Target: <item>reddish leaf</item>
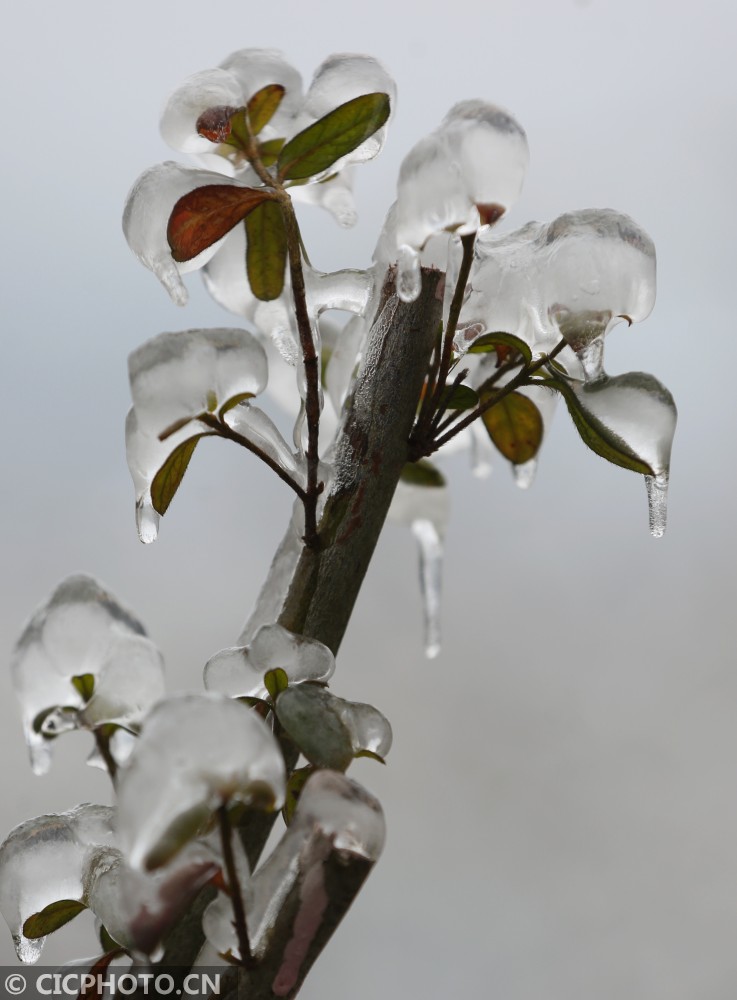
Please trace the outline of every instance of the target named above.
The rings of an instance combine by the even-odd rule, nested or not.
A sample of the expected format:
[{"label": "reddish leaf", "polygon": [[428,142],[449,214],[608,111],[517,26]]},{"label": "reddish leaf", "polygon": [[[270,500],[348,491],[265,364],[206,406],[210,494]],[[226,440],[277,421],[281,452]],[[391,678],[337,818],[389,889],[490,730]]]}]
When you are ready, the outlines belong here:
[{"label": "reddish leaf", "polygon": [[238,109],[232,106],[218,106],[209,108],[198,117],[196,127],[198,134],[214,143],[221,143],[226,141],[231,131],[231,116],[235,114]]},{"label": "reddish leaf", "polygon": [[167,229],[167,238],[175,261],[182,262],[190,260],[224,236],[256,207],[274,196],[265,188],[249,188],[215,184],[197,188],[180,198],[172,210]]}]

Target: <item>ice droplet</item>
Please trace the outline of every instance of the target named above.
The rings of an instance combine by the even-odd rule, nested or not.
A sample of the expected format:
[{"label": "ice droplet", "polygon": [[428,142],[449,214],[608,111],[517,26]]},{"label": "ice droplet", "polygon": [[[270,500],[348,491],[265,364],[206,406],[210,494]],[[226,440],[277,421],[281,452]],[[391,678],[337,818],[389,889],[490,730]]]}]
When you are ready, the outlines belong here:
[{"label": "ice droplet", "polygon": [[419,296],[421,288],[420,254],[408,245],[399,246],[397,260],[398,265],[397,286],[397,293],[400,299],[405,302],[415,301]]},{"label": "ice droplet", "polygon": [[662,537],[666,531],[668,476],[667,472],[656,476],[644,476],[648,498],[649,518],[649,525],[652,536],[656,538]]},{"label": "ice droplet", "polygon": [[532,486],[536,475],[538,462],[537,456],[524,463],[518,465],[513,463],[512,468],[513,476],[516,484],[520,489],[527,490]]},{"label": "ice droplet", "polygon": [[425,628],[425,653],[428,658],[436,658],[441,648],[441,637],[440,618],[442,583],[443,547],[441,538],[434,524],[428,520],[415,520],[412,525],[412,531],[418,542],[420,554],[420,583],[423,602],[423,609]]},{"label": "ice droplet", "polygon": [[584,380],[589,383],[594,382],[606,376],[603,369],[604,351],[604,335],[595,337],[578,350],[576,352],[583,368]]},{"label": "ice droplet", "polygon": [[140,541],[145,544],[149,544],[157,540],[160,521],[160,516],[154,509],[151,501],[149,492],[147,496],[143,496],[138,499],[136,503],[136,525]]}]

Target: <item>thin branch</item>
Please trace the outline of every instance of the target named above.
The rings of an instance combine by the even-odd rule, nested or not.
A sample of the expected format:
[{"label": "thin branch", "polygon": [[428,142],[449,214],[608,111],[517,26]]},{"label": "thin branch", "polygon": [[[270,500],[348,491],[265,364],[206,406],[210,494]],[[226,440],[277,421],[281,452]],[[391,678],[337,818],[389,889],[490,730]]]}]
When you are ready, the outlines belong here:
[{"label": "thin branch", "polygon": [[233,922],[238,940],[238,944],[242,965],[247,968],[252,968],[255,964],[249,941],[243,897],[232,847],[232,831],[226,805],[221,805],[217,811],[223,857],[226,870],[228,886],[232,904],[234,916]]},{"label": "thin branch", "polygon": [[317,503],[320,490],[318,482],[319,453],[318,449],[320,410],[319,387],[319,360],[316,350],[306,300],[306,291],[300,246],[300,232],[291,198],[283,189],[280,197],[287,238],[288,258],[296,318],[305,373],[306,390],[305,403],[308,437],[307,456],[307,486],[303,500],[305,512],[305,542],[311,549],[318,546],[317,522]]},{"label": "thin branch", "polygon": [[115,786],[118,766],[117,763],[110,750],[110,737],[109,733],[105,732],[106,726],[94,728],[94,737],[97,749],[106,767],[113,785]]},{"label": "thin branch", "polygon": [[276,461],[258,446],[244,436],[236,432],[226,423],[210,413],[201,413],[197,419],[214,430],[219,436],[234,441],[254,454],[282,479],[297,495],[305,503],[307,495],[304,489]]},{"label": "thin branch", "polygon": [[527,379],[559,354],[562,349],[568,344],[563,338],[549,354],[543,355],[529,366],[522,369],[517,376],[490,396],[458,423],[448,432],[432,442],[428,449],[420,454],[424,455],[431,455],[480,416],[518,388],[526,383]]}]

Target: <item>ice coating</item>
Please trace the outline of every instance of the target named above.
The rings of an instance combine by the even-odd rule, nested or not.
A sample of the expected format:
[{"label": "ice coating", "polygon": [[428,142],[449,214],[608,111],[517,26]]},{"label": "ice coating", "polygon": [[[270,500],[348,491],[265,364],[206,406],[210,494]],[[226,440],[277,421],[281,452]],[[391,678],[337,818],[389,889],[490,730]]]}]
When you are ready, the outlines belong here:
[{"label": "ice coating", "polygon": [[101,847],[87,853],[83,876],[85,901],[115,941],[129,951],[148,956],[154,952],[167,932],[189,906],[201,888],[219,871],[220,863],[208,843],[195,842],[184,848],[173,862],[155,873],[140,872],[128,866],[120,851],[113,847]]},{"label": "ice coating", "polygon": [[160,703],[149,715],[133,754],[120,773],[118,789],[118,826],[121,848],[132,867],[149,870],[165,864],[190,840],[206,827],[214,810],[224,803],[237,802],[277,809],[283,801],[285,784],[284,762],[278,743],[262,719],[243,704],[216,693],[180,695]]},{"label": "ice coating", "polygon": [[127,196],[123,217],[123,231],[130,248],[141,263],[155,274],[176,304],[182,306],[187,302],[188,294],[180,275],[202,267],[218,250],[222,243],[222,239],[215,242],[194,258],[185,262],[174,262],[167,238],[167,228],[170,215],[178,200],[196,188],[216,183],[237,186],[235,180],[205,170],[183,167],[171,160],[147,169],[136,181]]},{"label": "ice coating", "polygon": [[443,559],[443,539],[449,516],[449,495],[446,485],[419,485],[399,480],[388,516],[395,521],[409,526],[418,543],[419,553],[419,572],[423,611],[425,652],[428,658],[434,658],[439,654],[441,646],[441,634],[440,621]]},{"label": "ice coating", "polygon": [[91,846],[113,844],[112,809],[102,806],[83,804],[65,813],[44,815],[25,822],[14,828],[0,847],[0,909],[11,931],[18,958],[25,963],[35,962],[39,958],[45,941],[45,937],[30,939],[24,936],[23,927],[27,919],[52,904],[64,900],[83,901],[83,864]]},{"label": "ice coating", "polygon": [[226,648],[213,656],[205,666],[204,677],[206,688],[235,697],[249,696],[264,699],[269,697],[263,676],[270,670],[281,669],[285,671],[290,684],[298,684],[305,681],[327,682],[335,671],[335,659],[329,648],[315,639],[293,633],[277,624],[261,626],[248,646]]},{"label": "ice coating", "polygon": [[80,724],[88,728],[108,723],[115,723],[135,730],[139,727],[150,710],[165,694],[163,658],[154,644],[143,636],[118,636],[112,642],[91,698],[79,713]]},{"label": "ice coating", "polygon": [[600,347],[591,347],[622,320],[632,323],[645,319],[651,313],[655,300],[656,266],[655,249],[651,238],[628,216],[608,209],[588,209],[564,214],[548,225],[545,244],[545,265],[541,273],[541,290],[549,321],[579,355],[584,366],[586,380],[594,380],[602,375],[602,359]]},{"label": "ice coating", "polygon": [[648,495],[651,533],[658,538],[665,532],[667,508],[667,490],[671,450],[677,419],[677,411],[672,395],[659,381],[649,374],[634,372],[612,377],[605,376],[594,383],[574,388],[579,404],[592,416],[603,432],[636,458],[650,466],[654,475],[645,477]]},{"label": "ice coating", "polygon": [[529,157],[525,133],[512,116],[496,106],[480,101],[466,101],[454,106],[435,131],[418,142],[403,161],[399,174],[395,215],[395,248],[399,255],[399,295],[406,300],[419,293],[416,277],[418,262],[411,252],[416,254],[433,234],[443,231],[470,232],[501,217],[518,198],[525,175]]},{"label": "ice coating", "polygon": [[466,350],[478,336],[488,331],[511,332],[527,342],[536,354],[550,351],[563,336],[577,354],[586,381],[595,380],[603,374],[603,337],[623,319],[630,323],[646,319],[654,306],[656,265],[654,246],[645,232],[630,217],[608,209],[588,209],[564,214],[549,224],[532,222],[511,233],[498,237],[489,232],[481,232],[476,242],[468,294],[463,306],[456,341],[457,350]]},{"label": "ice coating", "polygon": [[315,766],[344,771],[354,757],[365,751],[383,756],[390,749],[392,738],[391,727],[387,719],[373,706],[351,702],[336,696],[320,684],[307,683],[287,688],[277,697],[276,710],[279,720],[305,756]]},{"label": "ice coating", "polygon": [[321,846],[326,840],[334,849],[375,862],[381,853],[385,838],[385,822],[379,802],[357,783],[338,773],[324,770],[313,774],[304,786],[291,824],[272,854],[255,874],[253,881],[254,899],[247,916],[253,952],[257,956],[262,955],[269,941],[270,931],[285,900],[295,885],[310,884],[310,872],[318,883],[326,852]]},{"label": "ice coating", "polygon": [[239,644],[243,646],[249,645],[258,630],[262,627],[264,622],[275,622],[279,617],[290,586],[293,574],[303,550],[303,543],[298,533],[290,522],[283,538],[275,554],[266,580],[263,585],[253,609],[238,639]]},{"label": "ice coating", "polygon": [[270,418],[259,408],[245,402],[230,409],[225,416],[225,421],[231,429],[247,439],[270,457],[295,480],[303,484],[306,480],[306,472],[303,458],[294,454]]},{"label": "ice coating", "polygon": [[59,705],[74,711],[82,707],[82,698],[72,682],[73,677],[91,674],[97,686],[101,682],[108,661],[118,645],[129,639],[143,641],[144,628],[136,617],[90,576],[74,575],[63,581],[45,604],[36,611],[17,642],[11,663],[14,687],[21,705],[24,731],[34,771],[39,774],[47,771],[50,764],[50,742],[42,735],[38,720],[41,714]]},{"label": "ice coating", "polygon": [[207,411],[213,412],[237,397],[258,395],[266,386],[268,375],[267,359],[263,348],[256,338],[246,330],[230,328],[194,329],[157,335],[131,353],[128,364],[132,399],[139,423],[147,432],[160,434],[176,421]]},{"label": "ice coating", "polygon": [[162,137],[173,148],[197,157],[206,157],[207,165],[216,170],[219,158],[222,172],[230,173],[247,168],[247,164],[234,148],[225,144],[215,144],[197,133],[197,121],[202,113],[213,107],[231,107],[235,109],[245,106],[253,95],[269,84],[279,84],[285,88],[285,94],[277,111],[262,133],[263,138],[267,139],[285,135],[289,127],[289,122],[302,100],[302,84],[300,75],[277,50],[251,48],[234,52],[223,61],[218,68],[202,71],[191,76],[170,96],[161,117],[160,126]]}]

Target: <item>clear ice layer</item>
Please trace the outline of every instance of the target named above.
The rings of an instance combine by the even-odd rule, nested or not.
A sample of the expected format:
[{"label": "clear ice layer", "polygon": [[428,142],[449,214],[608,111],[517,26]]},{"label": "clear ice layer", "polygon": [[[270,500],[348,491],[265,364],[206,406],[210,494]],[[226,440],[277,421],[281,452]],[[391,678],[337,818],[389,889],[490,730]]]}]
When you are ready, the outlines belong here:
[{"label": "clear ice layer", "polygon": [[604,377],[589,385],[574,389],[580,404],[593,418],[606,435],[653,470],[653,476],[646,476],[652,534],[659,538],[665,531],[667,501],[667,489],[671,450],[677,419],[677,411],[672,395],[659,381],[649,374],[634,372],[612,377]]},{"label": "clear ice layer", "polygon": [[0,847],[0,910],[11,931],[18,958],[26,964],[38,961],[46,938],[26,938],[22,930],[28,918],[42,911],[51,904],[66,900],[82,902],[84,898],[84,875],[85,861],[91,848],[115,843],[112,827],[113,811],[110,807],[83,804],[65,813],[44,815],[25,822],[14,828]]},{"label": "clear ice layer", "polygon": [[235,697],[249,696],[264,699],[269,696],[263,679],[268,670],[283,669],[291,685],[307,681],[327,682],[336,670],[334,656],[328,647],[314,639],[292,633],[278,624],[261,626],[249,646],[227,648],[214,655],[205,666],[204,679],[206,688]]},{"label": "clear ice layer", "polygon": [[[144,634],[143,626],[136,617],[90,576],[75,575],[62,582],[47,602],[36,611],[16,644],[11,665],[14,685],[22,710],[24,731],[35,773],[45,773],[50,765],[51,743],[42,735],[42,717],[54,709],[61,708],[73,719],[72,726],[94,726],[99,721],[119,721],[123,724],[138,724],[148,709],[163,691],[161,656]],[[72,677],[94,677],[95,692],[86,707]],[[83,717],[88,708],[90,712],[89,720]]]},{"label": "clear ice layer", "polygon": [[213,812],[223,803],[242,803],[278,808],[283,803],[285,783],[284,762],[279,745],[264,721],[242,703],[219,694],[179,695],[160,703],[149,716],[132,755],[118,779],[118,829],[121,847],[131,866],[148,871],[165,864],[206,827]]}]

